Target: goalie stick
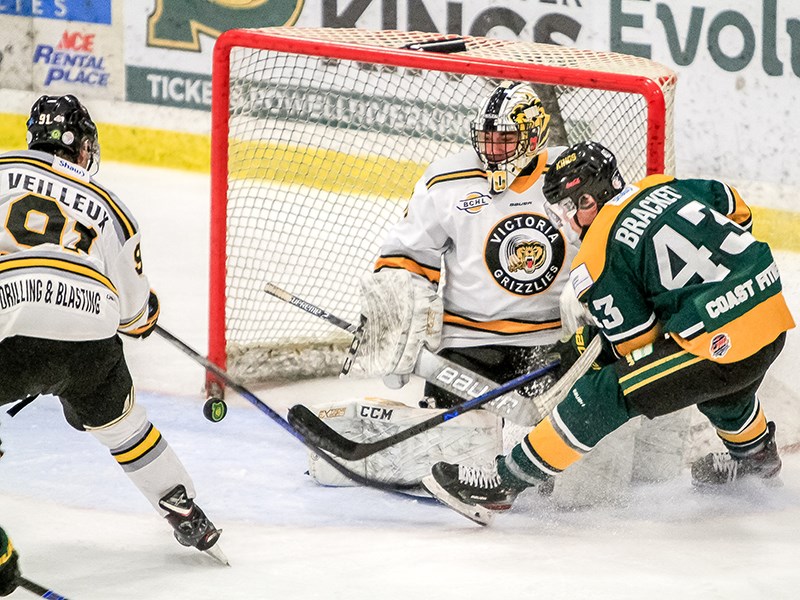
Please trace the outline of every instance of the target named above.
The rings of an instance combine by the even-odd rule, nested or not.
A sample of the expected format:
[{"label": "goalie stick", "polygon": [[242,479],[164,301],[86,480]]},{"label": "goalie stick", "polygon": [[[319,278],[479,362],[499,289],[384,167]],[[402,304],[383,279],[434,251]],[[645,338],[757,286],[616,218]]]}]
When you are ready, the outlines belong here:
[{"label": "goalie stick", "polygon": [[[462,399],[475,398],[493,388],[497,388],[499,384],[487,378],[436,354],[423,345],[414,368],[414,374]],[[365,315],[361,315],[360,322],[357,326],[311,303],[296,296],[268,281],[264,290],[269,294],[354,335],[341,374],[349,372],[360,344],[366,322]],[[486,408],[499,416],[518,422],[515,413],[525,404],[529,404],[531,400],[512,390],[503,397],[491,403]],[[529,423],[519,423],[525,425]]]},{"label": "goalie stick", "polygon": [[[496,415],[520,425],[531,427],[543,418],[561,401],[578,378],[585,373],[597,357],[601,349],[601,340],[596,336],[575,365],[549,389],[541,395],[531,398],[522,395],[513,390],[498,398],[487,403],[485,408]],[[429,382],[463,399],[473,399],[500,385],[496,382],[442,357],[423,346],[413,372]],[[339,317],[286,291],[272,283],[266,283],[265,290],[268,294],[297,307],[354,335],[345,364],[348,371],[361,341],[359,335],[363,331],[364,323],[363,315],[358,327]]]},{"label": "goalie stick", "polygon": [[154,328],[156,333],[179,349],[215,375],[228,386],[291,434],[303,444],[342,475],[358,484],[390,492],[403,494],[403,490],[408,490],[418,487],[415,485],[390,484],[370,479],[352,471],[319,448],[302,432],[296,429],[286,420],[249,390],[237,382],[223,369],[203,356],[177,337],[157,324]]},{"label": "goalie stick", "polygon": [[346,438],[331,428],[309,409],[303,405],[298,404],[290,408],[288,416],[289,423],[306,437],[321,448],[346,460],[359,460],[408,439],[469,411],[475,409],[508,392],[524,385],[556,369],[561,362],[556,360],[536,370],[513,379],[508,382],[477,397],[440,412],[432,417],[378,441],[360,443]]}]

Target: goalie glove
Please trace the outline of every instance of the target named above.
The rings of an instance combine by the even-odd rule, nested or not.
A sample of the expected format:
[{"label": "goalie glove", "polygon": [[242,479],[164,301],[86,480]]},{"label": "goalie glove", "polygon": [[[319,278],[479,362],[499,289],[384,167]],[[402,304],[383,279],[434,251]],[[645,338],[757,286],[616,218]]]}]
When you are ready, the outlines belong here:
[{"label": "goalie glove", "polygon": [[[419,353],[424,344],[431,349],[437,348],[441,338],[443,308],[441,299],[430,282],[401,269],[388,269],[371,274],[362,280],[362,312],[367,319],[363,337],[356,355],[353,371],[366,376],[406,376],[412,373]],[[404,383],[405,377],[394,377],[394,384]]]}]

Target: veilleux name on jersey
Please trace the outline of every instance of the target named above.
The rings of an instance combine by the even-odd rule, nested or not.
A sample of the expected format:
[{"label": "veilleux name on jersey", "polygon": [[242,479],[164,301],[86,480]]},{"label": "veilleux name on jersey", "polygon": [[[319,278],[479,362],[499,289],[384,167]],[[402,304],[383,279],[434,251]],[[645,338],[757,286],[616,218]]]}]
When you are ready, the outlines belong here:
[{"label": "veilleux name on jersey", "polygon": [[52,198],[64,205],[79,213],[84,214],[96,224],[99,229],[103,230],[110,217],[105,208],[94,199],[81,193],[79,188],[70,186],[51,178],[22,171],[9,171],[7,175],[8,191],[22,190]]}]

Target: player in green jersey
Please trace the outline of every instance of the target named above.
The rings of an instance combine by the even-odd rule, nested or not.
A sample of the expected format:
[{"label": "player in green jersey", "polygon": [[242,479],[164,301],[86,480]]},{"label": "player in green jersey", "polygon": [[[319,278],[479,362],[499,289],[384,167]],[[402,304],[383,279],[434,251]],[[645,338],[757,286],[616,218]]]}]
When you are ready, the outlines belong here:
[{"label": "player in green jersey", "polygon": [[4,530],[0,526],[0,596],[9,596],[17,587],[17,579],[20,574],[18,563],[18,556],[10,540],[7,536]]},{"label": "player in green jersey", "polygon": [[782,464],[775,443],[775,424],[767,421],[756,394],[767,370],[783,348],[785,332],[795,326],[783,296],[780,277],[769,246],[751,236],[751,212],[734,188],[715,180],[679,180],[667,175],[653,175],[626,187],[613,154],[598,143],[584,142],[572,146],[559,156],[545,178],[544,193],[554,214],[581,235],[581,249],[572,264],[570,280],[579,298],[591,314],[594,324],[583,327],[571,340],[558,345],[565,370],[591,338],[600,334],[605,347],[596,366],[576,382],[565,399],[508,454],[497,458],[496,472],[438,462],[422,483],[435,497],[478,523],[488,523],[493,511],[508,509],[520,491],[551,479],[585,455],[604,437],[635,416],[658,417],[694,404],[711,421],[727,451],[709,454],[692,464],[693,483],[698,486],[720,486],[747,477],[770,479],[778,475]]}]

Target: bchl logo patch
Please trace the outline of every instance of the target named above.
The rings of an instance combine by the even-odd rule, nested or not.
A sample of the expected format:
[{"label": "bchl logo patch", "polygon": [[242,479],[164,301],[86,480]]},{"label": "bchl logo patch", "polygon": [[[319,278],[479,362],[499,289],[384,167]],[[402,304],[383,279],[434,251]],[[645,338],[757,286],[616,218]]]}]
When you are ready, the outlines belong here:
[{"label": "bchl logo patch", "polygon": [[714,336],[711,341],[709,350],[712,357],[717,358],[721,358],[725,356],[731,347],[730,337],[725,333],[721,333]]},{"label": "bchl logo patch", "polygon": [[463,199],[456,203],[457,208],[470,214],[477,214],[486,206],[488,206],[490,199],[488,195],[477,192],[471,192]]},{"label": "bchl logo patch", "polygon": [[496,282],[502,287],[513,294],[527,296],[542,293],[551,286],[563,266],[566,252],[566,243],[562,234],[545,216],[533,213],[522,213],[506,217],[493,227],[487,239],[484,252],[486,265]]}]

